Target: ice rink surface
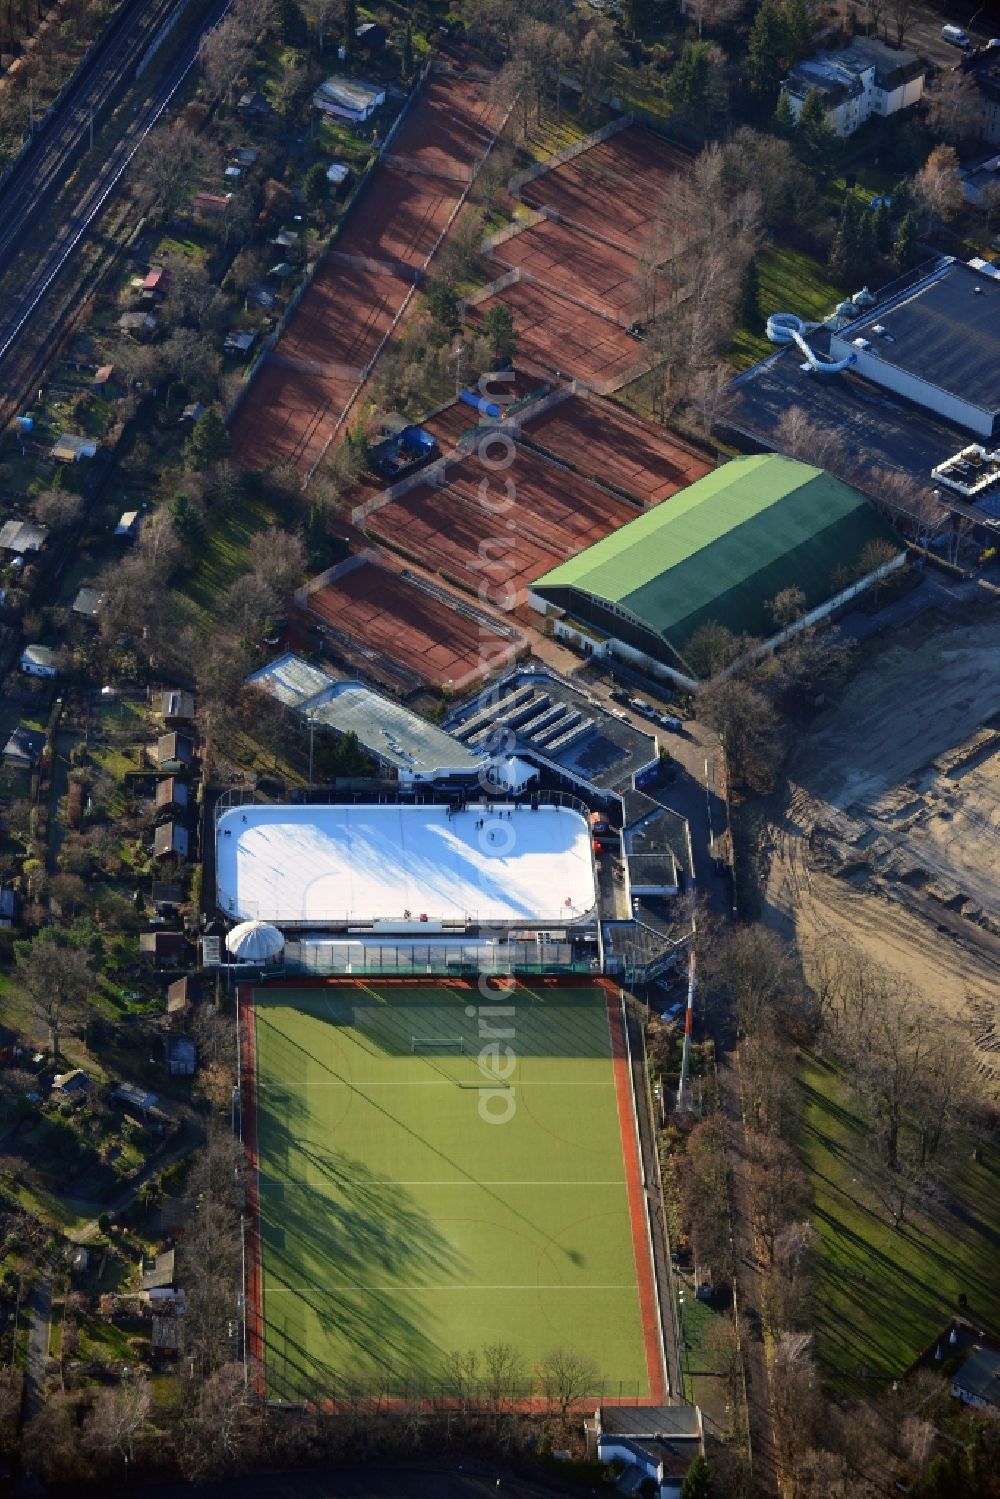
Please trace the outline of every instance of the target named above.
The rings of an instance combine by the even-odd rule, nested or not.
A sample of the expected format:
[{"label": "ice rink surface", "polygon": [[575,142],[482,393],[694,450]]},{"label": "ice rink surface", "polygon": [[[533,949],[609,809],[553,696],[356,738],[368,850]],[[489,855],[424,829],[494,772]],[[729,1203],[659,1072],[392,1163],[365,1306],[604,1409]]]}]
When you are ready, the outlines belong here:
[{"label": "ice rink surface", "polygon": [[582,815],[566,807],[503,807],[493,804],[450,814],[446,805],[298,806],[277,805],[236,807],[223,813],[216,827],[217,895],[220,908],[234,919],[258,919],[277,923],[364,922],[376,919],[400,922],[436,921],[553,923],[579,920],[596,905],[596,889],[589,828]]}]

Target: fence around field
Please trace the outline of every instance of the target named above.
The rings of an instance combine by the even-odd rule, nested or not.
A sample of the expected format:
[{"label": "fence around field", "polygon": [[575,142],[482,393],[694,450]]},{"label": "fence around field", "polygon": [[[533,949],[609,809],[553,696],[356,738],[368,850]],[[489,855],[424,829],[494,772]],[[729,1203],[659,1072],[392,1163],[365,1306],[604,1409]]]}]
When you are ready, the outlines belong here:
[{"label": "fence around field", "polygon": [[599,144],[634,124],[633,114],[626,113],[600,127],[589,135],[557,151],[543,161],[511,177],[508,182],[507,189],[511,196],[517,197],[524,185],[551,170],[567,163]]}]

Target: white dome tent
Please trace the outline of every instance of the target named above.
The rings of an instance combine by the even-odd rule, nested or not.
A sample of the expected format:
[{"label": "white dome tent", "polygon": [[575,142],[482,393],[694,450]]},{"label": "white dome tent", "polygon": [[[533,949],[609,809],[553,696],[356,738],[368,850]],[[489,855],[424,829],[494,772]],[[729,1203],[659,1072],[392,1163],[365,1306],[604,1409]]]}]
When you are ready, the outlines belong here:
[{"label": "white dome tent", "polygon": [[276,963],[284,952],[284,937],[276,926],[257,920],[241,922],[231,930],[226,938],[226,948],[236,962],[260,965]]}]

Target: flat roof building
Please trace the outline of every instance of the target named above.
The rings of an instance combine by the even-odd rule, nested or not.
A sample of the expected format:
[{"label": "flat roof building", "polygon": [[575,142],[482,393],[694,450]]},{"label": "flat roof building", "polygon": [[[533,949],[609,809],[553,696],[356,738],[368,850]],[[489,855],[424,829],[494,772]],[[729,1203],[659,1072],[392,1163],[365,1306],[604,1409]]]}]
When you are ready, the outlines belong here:
[{"label": "flat roof building", "polygon": [[382,768],[407,783],[455,778],[473,780],[483,766],[483,756],[473,752],[445,731],[399,704],[356,681],[337,681],[321,668],[288,653],[248,677],[247,685],[259,687],[315,724],[341,736],[354,732],[361,746]]},{"label": "flat roof building", "polygon": [[983,437],[992,438],[1000,428],[1000,280],[959,261],[947,260],[921,281],[859,317],[830,337],[830,353],[834,360],[855,354],[853,372]]}]

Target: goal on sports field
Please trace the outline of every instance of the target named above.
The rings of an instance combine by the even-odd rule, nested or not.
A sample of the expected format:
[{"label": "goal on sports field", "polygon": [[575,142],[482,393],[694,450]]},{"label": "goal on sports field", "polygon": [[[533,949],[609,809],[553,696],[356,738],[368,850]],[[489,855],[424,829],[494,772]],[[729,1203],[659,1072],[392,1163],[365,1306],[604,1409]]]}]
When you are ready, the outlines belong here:
[{"label": "goal on sports field", "polygon": [[462,1035],[440,1038],[428,1038],[411,1035],[411,1053],[417,1054],[421,1053],[440,1052],[465,1054],[465,1041]]}]

